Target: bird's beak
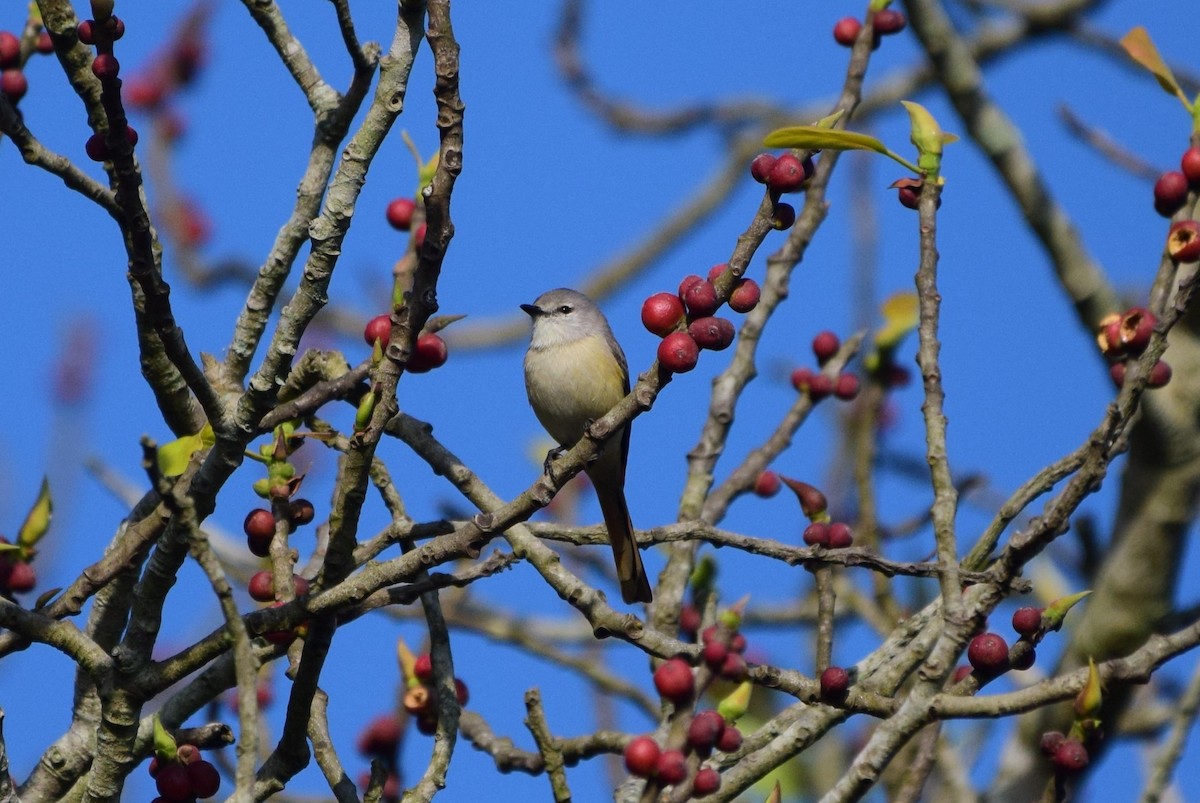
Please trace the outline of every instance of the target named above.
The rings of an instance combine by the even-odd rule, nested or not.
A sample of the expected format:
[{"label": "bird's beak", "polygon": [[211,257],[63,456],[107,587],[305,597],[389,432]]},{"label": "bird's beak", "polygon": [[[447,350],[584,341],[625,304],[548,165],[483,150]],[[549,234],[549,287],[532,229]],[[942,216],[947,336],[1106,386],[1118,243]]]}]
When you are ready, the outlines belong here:
[{"label": "bird's beak", "polygon": [[544,313],[540,308],[532,304],[521,304],[520,308],[532,318],[536,318]]}]

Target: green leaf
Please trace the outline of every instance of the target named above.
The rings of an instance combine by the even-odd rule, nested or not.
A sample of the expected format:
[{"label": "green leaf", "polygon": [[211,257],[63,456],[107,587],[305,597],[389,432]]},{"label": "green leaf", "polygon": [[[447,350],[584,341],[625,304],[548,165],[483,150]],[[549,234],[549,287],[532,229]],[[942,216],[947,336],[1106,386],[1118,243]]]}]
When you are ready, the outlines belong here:
[{"label": "green leaf", "polygon": [[192,456],[195,452],[208,447],[215,443],[215,435],[210,424],[206,423],[200,432],[192,435],[188,435],[167,443],[159,447],[157,453],[158,470],[166,477],[179,476],[185,471]]},{"label": "green leaf", "polygon": [[1119,42],[1132,59],[1151,73],[1159,84],[1167,93],[1178,97],[1189,111],[1193,109],[1170,69],[1153,43],[1147,30],[1142,26],[1137,26],[1129,31]]},{"label": "green leaf", "polygon": [[871,150],[885,155],[889,154],[888,148],[877,138],[862,133],[831,129],[817,125],[783,127],[768,134],[764,140],[764,145],[768,147],[782,147],[809,150]]},{"label": "green leaf", "polygon": [[53,511],[53,506],[47,479],[43,478],[38,497],[20,529],[17,542],[20,547],[28,551],[33,548],[48,530]]}]

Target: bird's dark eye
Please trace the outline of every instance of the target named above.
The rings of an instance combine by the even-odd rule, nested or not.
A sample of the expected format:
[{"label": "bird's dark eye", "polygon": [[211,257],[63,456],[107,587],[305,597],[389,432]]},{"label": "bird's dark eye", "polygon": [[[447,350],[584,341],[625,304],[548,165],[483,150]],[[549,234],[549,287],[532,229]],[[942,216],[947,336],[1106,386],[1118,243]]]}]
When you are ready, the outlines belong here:
[{"label": "bird's dark eye", "polygon": [[558,311],[563,314],[568,314],[573,311],[573,307],[569,305],[564,304],[558,308]]}]

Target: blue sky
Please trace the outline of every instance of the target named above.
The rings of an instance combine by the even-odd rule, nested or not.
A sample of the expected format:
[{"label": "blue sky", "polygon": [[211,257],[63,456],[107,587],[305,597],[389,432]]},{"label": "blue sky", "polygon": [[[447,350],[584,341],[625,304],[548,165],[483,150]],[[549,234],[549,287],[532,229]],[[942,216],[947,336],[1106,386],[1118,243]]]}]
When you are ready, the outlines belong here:
[{"label": "blue sky", "polygon": [[[556,17],[551,4],[457,4],[466,115],[464,169],[452,202],[456,232],[438,289],[442,312],[467,314],[469,324],[518,318],[518,307],[552,286],[574,286],[647,235],[714,175],[723,160],[721,137],[705,129],[677,138],[620,138],[609,131],[565,90],[550,55]],[[42,588],[65,584],[107,544],[126,509],[83,468],[93,458],[140,487],[139,436],[169,437],[140,378],[119,234],[105,214],[22,162],[10,143],[0,143],[0,320],[7,346],[0,355],[9,390],[0,395],[0,532],[13,533],[46,473],[54,486],[58,516],[38,563]],[[968,143],[949,148],[940,231],[943,351],[952,466],[959,472],[983,472],[1000,495],[1079,443],[1099,420],[1113,391],[1088,333],[1079,330],[1047,264],[987,165]],[[1055,114],[1062,103],[1161,169],[1174,168],[1187,141],[1188,119],[1151,81],[1107,56],[1052,38],[989,67],[989,86],[1014,117],[1055,194],[1074,217],[1091,250],[1121,289],[1142,299],[1158,261],[1167,225],[1152,211],[1149,183],[1128,175],[1067,134]],[[858,3],[797,4],[778,1],[733,7],[717,3],[597,3],[587,11],[583,53],[605,93],[652,109],[702,100],[754,98],[808,108],[836,92],[847,54],[828,35],[837,17],[862,11]],[[178,108],[188,124],[175,167],[178,181],[212,218],[214,235],[203,255],[259,263],[290,208],[310,139],[310,111],[240,3],[217,2],[208,67]],[[437,434],[504,497],[520,493],[539,470],[528,454],[542,434],[523,397],[520,342],[487,351],[453,351],[444,369],[403,380],[403,409],[435,424]],[[792,296],[763,345],[760,378],[748,389],[718,481],[774,426],[794,394],[783,378],[792,365],[812,363],[807,343],[822,328],[848,335],[856,317],[851,262],[856,239],[847,158],[830,190],[830,216],[792,280]],[[404,242],[383,220],[385,203],[415,186],[414,165],[398,135],[405,128],[426,155],[436,148],[429,56],[421,53],[404,115],[373,166],[330,291],[339,306],[364,318],[386,310],[390,267]],[[705,354],[697,370],[676,379],[634,429],[628,493],[634,521],[641,527],[672,522],[713,376],[725,365],[722,354]],[[509,648],[468,634],[456,642],[456,663],[493,728],[528,748],[521,693],[541,684],[551,726],[567,736],[595,727],[585,685]],[[602,305],[636,372],[650,366],[657,342],[637,320],[642,298],[727,259],[761,197],[748,176],[703,226]],[[334,737],[349,746],[361,724],[393,703],[396,686],[394,639],[421,642],[419,625],[380,618],[339,633],[326,679]],[[0,697],[14,772],[23,778],[46,743],[68,723],[70,664],[48,648],[34,648],[0,663]],[[877,224],[878,297],[910,288],[916,261],[916,218],[885,189],[903,171],[875,158],[862,165]],[[28,66],[30,92],[20,105],[33,132],[98,178],[103,172],[83,155],[87,121],[54,61],[40,57]],[[169,249],[164,260],[177,315],[193,350],[221,354],[245,291],[231,287],[200,293],[186,286]],[[1095,26],[1113,37],[1143,23],[1170,60],[1194,54],[1194,10],[1183,0],[1146,3],[1107,3]],[[350,74],[328,4],[293,5],[284,13],[328,79],[342,86]],[[721,552],[723,593],[770,605],[797,589],[795,573]],[[830,404],[811,419],[775,466],[787,475],[821,482],[833,454],[834,407]],[[417,519],[435,518],[456,495],[397,443],[382,448]],[[464,781],[487,777],[497,801],[544,795],[545,780],[492,774],[490,759],[462,744],[445,799],[469,799]],[[177,19],[152,4],[117,3],[128,30],[116,51],[127,71],[143,63]],[[577,625],[526,565],[488,583],[481,598]],[[796,504],[782,496],[737,502],[725,524],[733,530],[799,540]],[[220,616],[194,568],[166,613],[180,641],[209,632]],[[50,390],[57,360],[87,347],[96,383],[85,404],[57,406]],[[902,455],[921,457],[920,396],[911,388],[896,394],[896,422],[886,445]],[[222,494],[213,523],[237,535],[257,476],[248,465]],[[1105,761],[1093,783],[1133,793],[1143,776],[1141,749],[1129,747]],[[904,520],[926,504],[922,485],[892,475],[881,483],[884,517]],[[811,662],[809,634],[760,632],[750,642],[773,660]],[[907,32],[887,40],[873,60],[868,87],[917,56]],[[388,40],[393,19],[386,3],[359,3],[353,9],[362,39]],[[870,120],[870,131],[907,153],[907,119],[899,108]],[[607,799],[604,776],[596,761],[570,771],[581,800]],[[334,465],[309,446],[311,498],[326,502]],[[617,647],[611,660],[649,688],[647,664],[631,648]],[[988,509],[964,503],[959,526],[967,544],[987,521]],[[1104,529],[1112,517],[1113,497],[1108,486],[1083,507]],[[839,643],[837,660],[856,662],[873,644],[864,632]],[[31,678],[62,693],[59,704],[12,692]],[[429,745],[415,737],[403,752],[410,776],[421,768]],[[936,94],[918,95],[952,132],[962,128]],[[784,235],[772,234],[749,270],[757,278]],[[324,784],[314,768],[296,779],[296,792],[320,793]],[[376,503],[365,511],[364,532],[383,526],[386,512]],[[620,725],[646,731],[652,723],[621,706]],[[1186,679],[1195,668],[1194,656],[1168,666],[1166,676]],[[358,338],[338,342],[353,363],[367,354]],[[1200,777],[1181,778],[1185,799],[1200,798]],[[1200,745],[1193,735],[1183,766],[1200,766]],[[0,28],[18,29],[16,8],[8,8]],[[354,773],[366,765],[347,749],[343,758]],[[653,577],[663,560],[653,552],[645,558]],[[1200,569],[1191,547],[1184,578]],[[590,502],[580,512],[585,521],[599,519]],[[1068,543],[1047,558],[1070,558]]]}]

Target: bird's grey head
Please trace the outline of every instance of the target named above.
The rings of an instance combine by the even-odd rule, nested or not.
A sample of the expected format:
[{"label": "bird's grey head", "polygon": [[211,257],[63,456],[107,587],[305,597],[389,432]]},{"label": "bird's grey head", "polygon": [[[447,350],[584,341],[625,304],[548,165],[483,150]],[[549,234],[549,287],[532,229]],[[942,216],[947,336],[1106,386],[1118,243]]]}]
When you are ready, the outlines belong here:
[{"label": "bird's grey head", "polygon": [[599,335],[611,341],[613,337],[603,313],[587,296],[574,290],[559,288],[544,293],[531,304],[524,304],[520,306],[532,318],[531,348],[540,349],[574,341],[585,337]]}]

